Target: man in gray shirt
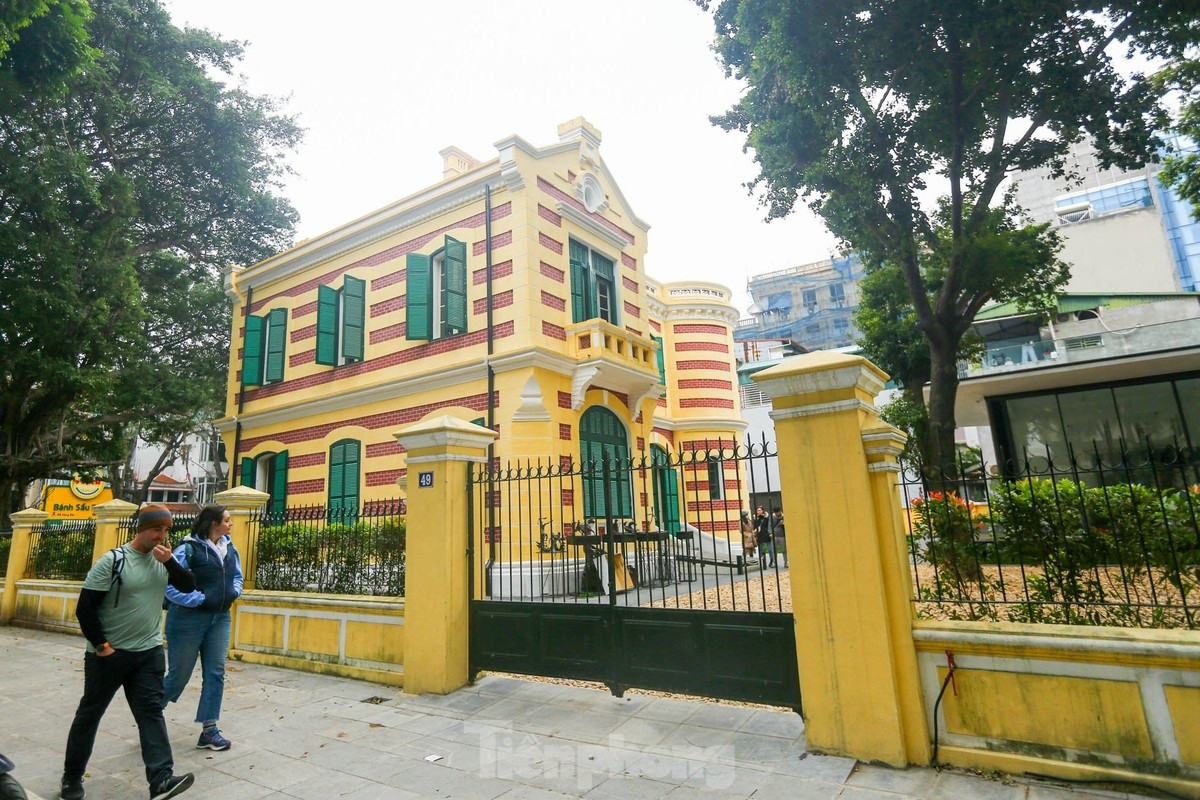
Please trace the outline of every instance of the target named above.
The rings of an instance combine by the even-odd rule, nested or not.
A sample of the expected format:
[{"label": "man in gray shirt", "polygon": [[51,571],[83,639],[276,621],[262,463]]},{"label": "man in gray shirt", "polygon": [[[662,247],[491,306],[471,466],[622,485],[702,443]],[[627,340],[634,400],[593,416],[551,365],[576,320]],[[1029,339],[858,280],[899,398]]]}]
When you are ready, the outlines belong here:
[{"label": "man in gray shirt", "polygon": [[173,758],[162,710],[165,657],[162,645],[162,604],[167,582],[184,593],[195,589],[194,576],[174,559],[171,549],[165,543],[173,522],[171,513],[164,505],[146,504],[139,511],[133,540],[103,555],[88,572],[77,603],[76,615],[87,644],[84,663],[84,690],[68,736],[61,788],[61,800],[84,800],[83,778],[103,714],[119,688],[123,689],[138,728],[151,800],[163,800],[179,795],[193,784],[193,775],[173,776]]}]

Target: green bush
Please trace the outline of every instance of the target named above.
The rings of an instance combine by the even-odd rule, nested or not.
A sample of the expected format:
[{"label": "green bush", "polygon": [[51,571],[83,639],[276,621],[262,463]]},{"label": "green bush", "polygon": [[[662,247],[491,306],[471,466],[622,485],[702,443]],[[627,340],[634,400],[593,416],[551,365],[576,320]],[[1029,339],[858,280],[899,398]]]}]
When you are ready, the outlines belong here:
[{"label": "green bush", "polygon": [[94,547],[94,530],[83,530],[44,528],[37,537],[36,551],[33,555],[33,576],[39,578],[77,580],[84,578],[91,566]]},{"label": "green bush", "polygon": [[256,584],[259,589],[270,590],[360,595],[403,596],[405,585],[405,550],[406,522],[402,519],[387,519],[376,522],[368,520],[351,523],[316,524],[297,522],[264,528],[259,535],[257,550]]},{"label": "green bush", "polygon": [[9,555],[11,551],[12,540],[11,532],[9,532],[4,535],[0,535],[0,577],[7,575]]},{"label": "green bush", "polygon": [[[920,600],[953,606],[942,610],[957,618],[997,619],[999,604],[1008,608],[1006,618],[1014,621],[1104,625],[1194,626],[1193,609],[1200,579],[1200,487],[1158,489],[1135,482],[1093,487],[1072,480],[1027,479],[996,483],[990,492],[988,518],[997,534],[997,569],[991,575],[980,570],[974,540],[982,524],[966,503],[951,494],[932,493],[914,503],[913,547],[939,571],[935,589],[921,588]],[[1004,564],[1018,566],[1021,584],[1013,587],[1013,571]]]}]

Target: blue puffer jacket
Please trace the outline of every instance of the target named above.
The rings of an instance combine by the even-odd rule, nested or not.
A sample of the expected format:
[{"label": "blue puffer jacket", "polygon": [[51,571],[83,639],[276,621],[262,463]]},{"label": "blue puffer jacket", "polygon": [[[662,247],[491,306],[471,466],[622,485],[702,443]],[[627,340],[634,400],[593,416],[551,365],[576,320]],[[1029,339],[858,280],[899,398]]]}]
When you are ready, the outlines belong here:
[{"label": "blue puffer jacket", "polygon": [[168,585],[165,597],[175,605],[190,609],[211,612],[226,612],[242,593],[243,581],[239,555],[228,535],[224,536],[228,550],[222,562],[213,546],[190,535],[174,550],[175,559],[183,566],[191,570],[196,580],[196,590],[189,593],[182,593]]}]

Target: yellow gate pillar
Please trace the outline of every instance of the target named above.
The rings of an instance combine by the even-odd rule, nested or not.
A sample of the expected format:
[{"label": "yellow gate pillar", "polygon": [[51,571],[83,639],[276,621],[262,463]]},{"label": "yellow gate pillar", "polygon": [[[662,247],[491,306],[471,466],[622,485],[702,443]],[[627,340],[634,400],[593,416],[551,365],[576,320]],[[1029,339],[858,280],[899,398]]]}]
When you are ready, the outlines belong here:
[{"label": "yellow gate pillar", "polygon": [[224,506],[231,516],[231,540],[240,557],[240,563],[243,575],[243,591],[256,588],[255,577],[256,571],[257,543],[256,538],[261,530],[256,523],[270,498],[268,493],[242,486],[237,486],[218,493],[214,496],[214,503]]},{"label": "yellow gate pillar", "polygon": [[140,507],[132,503],[117,498],[93,507],[96,520],[96,530],[91,564],[93,564],[108,551],[118,547],[128,541],[132,535],[132,528],[127,529],[125,537],[121,533],[121,522],[130,520]]},{"label": "yellow gate pillar", "polygon": [[929,763],[930,753],[928,728],[922,705],[912,628],[911,587],[895,477],[898,455],[906,439],[900,431],[881,422],[873,403],[888,376],[863,357],[828,352],[797,356],[752,376],[772,401],[783,504],[786,510],[788,558],[807,744],[811,750],[900,766]]},{"label": "yellow gate pillar", "polygon": [[469,565],[470,554],[467,484],[469,465],[487,461],[487,448],[498,435],[493,431],[446,415],[411,425],[393,435],[406,451],[407,485],[404,692],[414,694],[429,693],[446,694],[468,683]]},{"label": "yellow gate pillar", "polygon": [[0,596],[0,624],[8,624],[15,614],[18,581],[26,576],[29,559],[32,531],[41,527],[50,515],[42,510],[29,508],[13,513],[10,517],[13,528],[3,592]]}]

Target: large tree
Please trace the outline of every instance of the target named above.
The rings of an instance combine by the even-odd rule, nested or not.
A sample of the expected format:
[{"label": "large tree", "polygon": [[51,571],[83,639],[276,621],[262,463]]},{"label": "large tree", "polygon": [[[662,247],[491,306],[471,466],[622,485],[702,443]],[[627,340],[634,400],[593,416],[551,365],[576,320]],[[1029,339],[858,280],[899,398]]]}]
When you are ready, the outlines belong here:
[{"label": "large tree", "polygon": [[1197,147],[1200,143],[1200,56],[1194,55],[1190,58],[1184,58],[1167,65],[1155,77],[1156,82],[1163,92],[1177,96],[1179,109],[1173,129],[1190,141],[1191,148],[1184,150],[1172,149],[1164,161],[1164,168],[1160,174],[1161,179],[1169,185],[1173,185],[1178,193],[1192,204],[1194,217],[1200,220],[1200,151]]},{"label": "large tree", "polygon": [[[93,0],[87,30],[93,60],[66,79],[66,91],[49,93],[5,83],[0,100],[0,485],[13,498],[31,481],[77,465],[121,462],[132,431],[165,431],[169,420],[201,420],[223,388],[229,308],[221,293],[221,269],[230,263],[252,263],[290,244],[296,212],[278,193],[287,155],[299,139],[299,127],[269,98],[250,95],[230,79],[242,47],[204,31],[177,29],[155,0]],[[0,525],[13,505],[0,502]]]},{"label": "large tree", "polygon": [[[746,86],[737,104],[714,121],[724,129],[743,132],[760,170],[750,189],[760,190],[770,218],[787,215],[802,198],[823,218],[832,232],[876,262],[890,264],[903,275],[918,327],[930,347],[929,456],[932,464],[952,468],[957,351],[977,312],[987,303],[1058,270],[1045,240],[1010,218],[996,219],[1006,177],[1013,171],[1048,165],[1060,173],[1069,144],[1090,135],[1105,160],[1128,168],[1145,162],[1154,153],[1155,133],[1165,119],[1151,83],[1140,74],[1124,76],[1113,61],[1129,51],[1169,57],[1195,39],[1197,10],[1194,0],[1101,2],[1070,0],[696,0],[704,8],[715,7],[716,53],[728,72]],[[925,265],[930,252],[942,259],[934,284]],[[1050,262],[1037,261],[1038,252],[1051,254]]]}]

